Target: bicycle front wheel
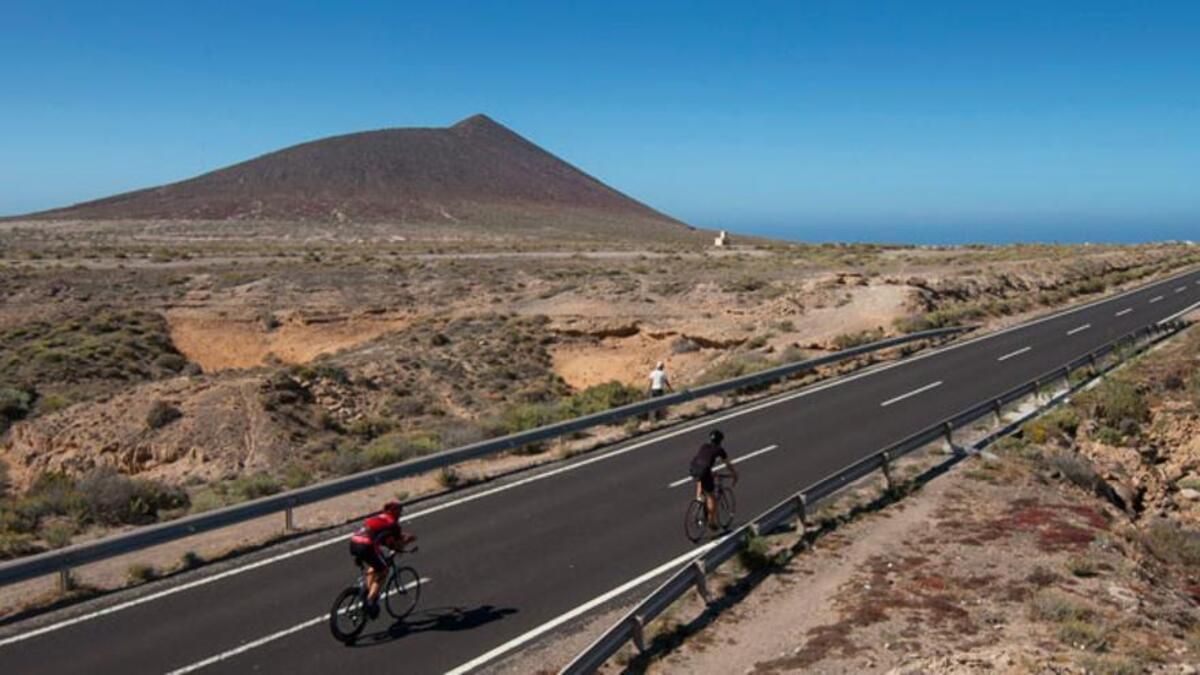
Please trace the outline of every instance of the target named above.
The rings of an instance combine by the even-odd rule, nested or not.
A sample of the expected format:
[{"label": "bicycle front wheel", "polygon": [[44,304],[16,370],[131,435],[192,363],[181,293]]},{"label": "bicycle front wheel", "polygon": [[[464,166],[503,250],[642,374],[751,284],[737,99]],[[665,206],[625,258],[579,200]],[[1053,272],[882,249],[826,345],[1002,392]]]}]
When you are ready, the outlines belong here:
[{"label": "bicycle front wheel", "polygon": [[735,500],[733,492],[727,488],[720,492],[717,501],[717,518],[719,526],[724,530],[728,530],[733,522],[735,511]]},{"label": "bicycle front wheel", "polygon": [[399,567],[390,579],[386,594],[385,604],[388,612],[394,619],[401,619],[411,613],[416,606],[420,596],[420,578],[416,570],[411,567]]},{"label": "bicycle front wheel", "polygon": [[693,499],[689,504],[685,513],[685,520],[684,524],[685,536],[694,543],[698,542],[705,534],[707,530],[707,517],[705,505],[702,501]]},{"label": "bicycle front wheel", "polygon": [[331,631],[335,638],[347,644],[352,644],[364,628],[367,622],[367,610],[365,604],[365,595],[359,587],[347,587],[337,597],[331,609],[329,621]]}]

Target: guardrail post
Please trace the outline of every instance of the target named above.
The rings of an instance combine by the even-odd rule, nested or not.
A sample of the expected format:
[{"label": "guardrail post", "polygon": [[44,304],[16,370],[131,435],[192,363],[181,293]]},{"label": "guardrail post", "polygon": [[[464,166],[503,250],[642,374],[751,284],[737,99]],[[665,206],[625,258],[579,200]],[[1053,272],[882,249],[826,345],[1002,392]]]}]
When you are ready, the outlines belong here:
[{"label": "guardrail post", "polygon": [[697,591],[704,601],[706,605],[712,605],[712,599],[707,585],[705,565],[702,560],[698,559],[693,562],[692,569],[693,569],[694,581]]},{"label": "guardrail post", "polygon": [[993,403],[993,411],[995,415],[997,424],[1003,423],[1003,405],[1000,399],[996,399]]},{"label": "guardrail post", "polygon": [[885,480],[887,492],[890,494],[895,492],[895,486],[891,470],[891,464],[890,453],[885,451],[881,454],[882,462],[881,469]]},{"label": "guardrail post", "polygon": [[1097,374],[1097,368],[1096,364],[1097,360],[1094,352],[1088,355],[1089,373],[1089,377],[1095,377]]},{"label": "guardrail post", "polygon": [[644,635],[644,621],[641,616],[636,614],[631,617],[632,623],[631,631],[634,644],[640,654],[646,651]]},{"label": "guardrail post", "polygon": [[1033,381],[1034,393],[1034,398],[1035,402],[1039,402],[1043,399],[1043,395],[1041,381],[1040,379],[1036,379]]},{"label": "guardrail post", "polygon": [[797,503],[797,521],[799,530],[802,534],[808,529],[807,496],[803,493],[798,493],[795,498]]},{"label": "guardrail post", "polygon": [[58,589],[61,594],[65,594],[73,590],[74,590],[75,584],[71,569],[68,567],[62,567],[58,573]]},{"label": "guardrail post", "polygon": [[285,533],[291,533],[297,530],[294,519],[294,513],[293,509],[296,501],[293,499],[289,501],[284,513],[285,517],[284,529]]},{"label": "guardrail post", "polygon": [[943,424],[944,430],[945,454],[957,453],[957,449],[954,444],[952,436],[953,428],[949,421]]}]

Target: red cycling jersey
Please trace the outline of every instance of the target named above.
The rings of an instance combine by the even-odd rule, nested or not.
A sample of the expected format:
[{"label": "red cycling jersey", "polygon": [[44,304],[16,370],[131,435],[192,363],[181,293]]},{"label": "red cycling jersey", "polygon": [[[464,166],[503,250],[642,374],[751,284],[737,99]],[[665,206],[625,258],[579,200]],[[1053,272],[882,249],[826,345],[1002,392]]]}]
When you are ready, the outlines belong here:
[{"label": "red cycling jersey", "polygon": [[387,544],[389,545],[400,539],[401,533],[400,525],[396,517],[386,512],[382,512],[364,520],[362,527],[355,531],[351,538],[351,542],[372,545],[378,553],[381,545]]}]

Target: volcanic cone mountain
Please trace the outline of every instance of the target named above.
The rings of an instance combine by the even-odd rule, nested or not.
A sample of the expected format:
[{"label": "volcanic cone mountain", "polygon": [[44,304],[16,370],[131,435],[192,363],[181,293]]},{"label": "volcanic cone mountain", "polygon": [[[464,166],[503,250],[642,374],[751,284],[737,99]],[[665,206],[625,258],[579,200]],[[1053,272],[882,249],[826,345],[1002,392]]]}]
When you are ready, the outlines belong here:
[{"label": "volcanic cone mountain", "polygon": [[484,115],[475,115],[447,128],[403,128],[354,133],[297,145],[178,183],[131,192],[29,216],[38,219],[111,220],[318,221],[478,226],[496,234],[514,231],[554,233],[573,236],[674,238],[695,236],[694,229],[611,188],[547,152]]}]

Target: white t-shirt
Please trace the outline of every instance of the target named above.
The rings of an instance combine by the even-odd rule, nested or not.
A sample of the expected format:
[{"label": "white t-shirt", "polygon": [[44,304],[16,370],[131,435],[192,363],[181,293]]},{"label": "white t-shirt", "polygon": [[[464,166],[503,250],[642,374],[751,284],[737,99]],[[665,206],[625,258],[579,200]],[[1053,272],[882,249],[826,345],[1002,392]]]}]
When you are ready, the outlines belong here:
[{"label": "white t-shirt", "polygon": [[667,376],[664,370],[657,368],[650,373],[649,378],[651,382],[651,388],[654,390],[661,390],[664,388],[667,381]]}]

